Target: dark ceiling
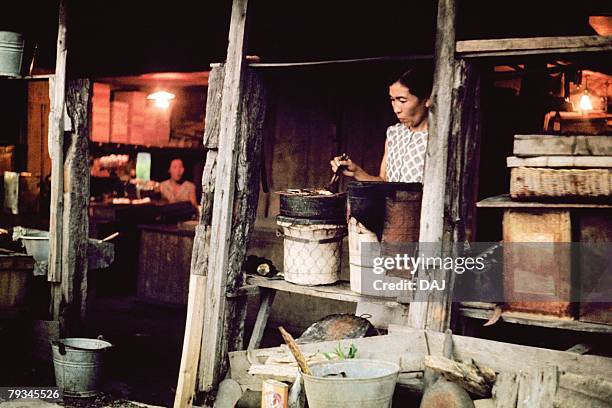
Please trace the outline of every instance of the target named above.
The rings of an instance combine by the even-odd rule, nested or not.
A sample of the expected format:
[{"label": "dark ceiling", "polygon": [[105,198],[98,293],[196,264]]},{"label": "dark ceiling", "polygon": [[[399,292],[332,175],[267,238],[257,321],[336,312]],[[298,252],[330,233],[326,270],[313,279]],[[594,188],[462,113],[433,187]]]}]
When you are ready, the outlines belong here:
[{"label": "dark ceiling", "polygon": [[[199,71],[207,69],[210,63],[224,60],[230,13],[231,0],[175,0],[168,2],[137,0],[70,0],[68,72],[72,76],[98,76],[125,75],[165,71]],[[305,2],[281,0],[250,0],[249,54],[258,54],[266,62],[319,60],[404,55],[418,53],[432,53],[435,27],[435,1],[381,0],[374,2],[339,0],[312,0]],[[458,16],[458,39],[594,34],[588,24],[588,14],[612,14],[612,2],[593,0],[570,1],[536,0],[493,1],[489,0],[461,0]],[[50,68],[54,66],[57,19],[57,0],[39,0],[35,2],[17,2],[5,7],[0,15],[0,28],[25,31],[30,44],[38,44],[39,52],[37,65]]]}]

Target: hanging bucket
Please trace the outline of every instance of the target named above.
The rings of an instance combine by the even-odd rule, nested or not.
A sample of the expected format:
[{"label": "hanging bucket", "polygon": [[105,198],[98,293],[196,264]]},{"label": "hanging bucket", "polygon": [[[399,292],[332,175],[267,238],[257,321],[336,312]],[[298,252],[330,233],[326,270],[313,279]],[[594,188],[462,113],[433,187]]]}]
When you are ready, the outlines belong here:
[{"label": "hanging bucket", "polygon": [[22,34],[8,31],[0,31],[0,76],[19,76],[21,72],[21,68],[24,50],[24,42]]},{"label": "hanging bucket", "polygon": [[309,220],[278,216],[277,223],[282,229],[282,233],[278,233],[284,237],[284,276],[286,281],[301,285],[322,285],[334,283],[339,280],[341,268],[342,244],[343,239],[346,234],[346,224],[317,224]]},{"label": "hanging bucket", "polygon": [[303,374],[306,396],[310,408],[390,408],[400,368],[397,364],[380,360],[356,359],[348,359],[329,362],[310,364],[312,375]]},{"label": "hanging bucket", "polygon": [[78,338],[66,338],[52,342],[53,360],[57,385],[64,396],[73,397],[91,397],[97,395],[102,382],[102,375],[104,363],[105,351],[112,347],[110,343],[100,339]]}]

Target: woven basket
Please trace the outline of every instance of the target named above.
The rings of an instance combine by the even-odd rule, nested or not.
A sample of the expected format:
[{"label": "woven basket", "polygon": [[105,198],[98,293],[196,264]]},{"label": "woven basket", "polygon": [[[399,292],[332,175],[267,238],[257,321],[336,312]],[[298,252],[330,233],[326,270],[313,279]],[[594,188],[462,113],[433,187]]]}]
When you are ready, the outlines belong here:
[{"label": "woven basket", "polygon": [[527,167],[517,167],[511,169],[510,192],[512,198],[545,197],[582,197],[603,198],[612,196],[612,169],[559,169]]}]

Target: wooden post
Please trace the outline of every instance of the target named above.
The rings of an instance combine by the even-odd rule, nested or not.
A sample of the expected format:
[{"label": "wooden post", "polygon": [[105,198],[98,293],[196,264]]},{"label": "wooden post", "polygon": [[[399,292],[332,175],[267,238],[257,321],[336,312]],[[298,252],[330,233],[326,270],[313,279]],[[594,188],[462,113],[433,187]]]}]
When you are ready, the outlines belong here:
[{"label": "wooden post", "polygon": [[[476,197],[474,193],[478,163],[475,159],[479,140],[479,99],[480,93],[478,72],[471,64],[455,60],[455,22],[456,0],[438,0],[438,12],[434,82],[429,121],[429,136],[425,166],[423,195],[419,242],[439,246],[436,250],[440,253],[453,253],[453,243],[463,242],[473,220],[473,210]],[[415,294],[409,308],[409,323],[412,327],[443,331],[449,327],[454,272],[442,270],[419,270],[416,278],[446,282],[446,289],[442,291],[420,291]]]},{"label": "wooden post", "polygon": [[214,67],[209,75],[209,80],[206,111],[204,141],[204,146],[207,150],[205,166],[203,172],[202,183],[201,216],[196,231],[192,256],[187,315],[181,362],[174,404],[175,408],[191,406],[195,395],[198,365],[203,333],[205,299],[212,218],[212,214],[218,150],[218,142],[221,107],[221,100],[225,70],[223,66]]},{"label": "wooden post", "polygon": [[88,260],[88,241],[89,237],[88,218],[89,190],[89,157],[88,150],[90,101],[92,88],[90,80],[73,80],[68,82],[66,99],[68,115],[71,121],[71,129],[68,147],[66,153],[64,169],[64,199],[62,249],[62,263],[61,288],[62,300],[60,304],[60,331],[65,337],[75,330],[76,323],[84,318],[86,313]]},{"label": "wooden post", "polygon": [[[208,150],[203,180],[202,214],[194,243],[187,319],[182,359],[174,407],[190,406],[194,398],[196,378],[200,378],[198,389],[207,393],[205,404],[212,407],[213,393],[227,367],[226,356],[228,350],[242,348],[245,298],[227,298],[226,294],[235,290],[243,281],[241,271],[250,232],[255,219],[259,188],[260,158],[265,99],[263,86],[256,73],[243,67],[247,0],[235,0],[233,4],[227,58],[224,67],[214,67],[209,78],[209,85],[204,143]],[[197,370],[199,360],[199,376]]]},{"label": "wooden post", "polygon": [[65,84],[66,72],[66,57],[67,53],[66,42],[66,0],[60,0],[55,73],[50,88],[50,95],[51,107],[49,115],[49,150],[52,162],[51,177],[50,215],[48,279],[52,283],[51,288],[52,293],[50,313],[54,321],[59,319],[60,293],[60,287],[56,283],[61,282],[63,202],[63,177],[64,155],[63,150],[64,128]]}]

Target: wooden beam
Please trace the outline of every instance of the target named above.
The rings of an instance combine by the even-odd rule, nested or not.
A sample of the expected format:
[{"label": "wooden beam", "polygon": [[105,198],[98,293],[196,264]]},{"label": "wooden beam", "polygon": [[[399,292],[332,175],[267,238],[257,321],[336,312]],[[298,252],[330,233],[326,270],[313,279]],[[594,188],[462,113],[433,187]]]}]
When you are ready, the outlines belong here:
[{"label": "wooden beam", "polygon": [[458,41],[456,49],[458,56],[463,58],[484,57],[511,56],[541,54],[555,54],[585,52],[591,52],[612,51],[612,36],[568,36],[564,37],[547,37],[517,38],[473,40]]},{"label": "wooden beam", "polygon": [[[477,156],[480,132],[480,113],[479,109],[480,89],[480,76],[473,65],[464,61],[455,62],[455,22],[456,4],[454,0],[439,0],[436,45],[436,62],[429,122],[429,133],[425,169],[419,241],[427,246],[439,245],[434,252],[449,253],[454,243],[465,241],[473,223],[476,178],[478,165]],[[418,270],[415,278],[446,283],[446,289],[439,291],[417,291],[411,303],[409,313],[409,325],[416,328],[425,328],[442,331],[449,327],[454,272],[442,270]],[[428,250],[428,256],[434,255]]]},{"label": "wooden beam", "polygon": [[206,299],[205,295],[208,270],[214,190],[217,174],[217,165],[219,126],[221,111],[221,97],[225,72],[223,64],[212,68],[209,77],[209,84],[207,98],[204,139],[204,146],[207,150],[205,166],[203,172],[202,181],[201,216],[196,231],[192,254],[186,324],[180,367],[174,404],[175,408],[191,406],[195,397],[199,358],[202,343],[204,319],[204,310],[206,306]]},{"label": "wooden beam", "polygon": [[49,88],[51,106],[49,114],[49,135],[48,140],[51,159],[50,223],[49,234],[49,246],[48,279],[51,283],[51,295],[50,314],[53,320],[59,320],[61,289],[59,283],[61,279],[63,216],[63,193],[64,149],[63,145],[64,137],[64,115],[65,97],[66,63],[67,50],[66,45],[66,0],[60,0],[58,14],[58,26],[55,73]]},{"label": "wooden beam", "polygon": [[88,80],[73,80],[68,82],[66,99],[68,115],[71,121],[71,130],[65,157],[64,172],[64,206],[62,226],[62,270],[61,283],[62,293],[60,305],[60,332],[64,336],[72,336],[78,322],[85,318],[87,307],[87,289],[89,231],[88,224],[89,186],[89,153],[88,146],[89,134],[90,102],[92,91],[92,82]]}]

